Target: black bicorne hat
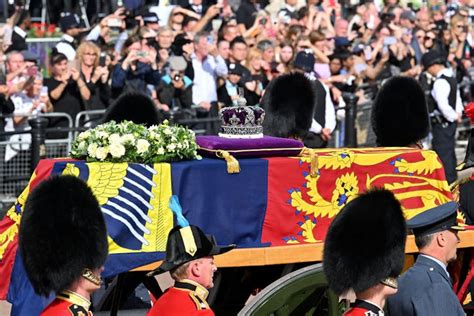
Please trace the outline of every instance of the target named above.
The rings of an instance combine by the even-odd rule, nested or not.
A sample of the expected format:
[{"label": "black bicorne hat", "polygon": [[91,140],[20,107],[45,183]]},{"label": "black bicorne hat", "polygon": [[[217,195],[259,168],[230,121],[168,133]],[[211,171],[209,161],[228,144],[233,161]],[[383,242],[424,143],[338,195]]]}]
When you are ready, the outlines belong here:
[{"label": "black bicorne hat", "polygon": [[[323,267],[329,286],[336,294],[340,295],[351,289],[356,293],[362,292],[379,283],[388,284],[387,280],[394,280],[399,275],[403,268],[405,253],[405,245],[407,233],[406,225],[400,203],[390,191],[381,189],[376,189],[364,193],[348,203],[335,218],[331,224],[326,236],[323,254]],[[397,287],[392,284],[388,286]]]},{"label": "black bicorne hat", "polygon": [[206,235],[198,226],[190,225],[185,227],[177,226],[171,230],[168,236],[166,251],[166,258],[158,268],[147,274],[151,276],[169,271],[195,259],[222,254],[231,250],[236,246],[234,245],[230,245],[222,247],[217,246],[214,237],[211,235]]},{"label": "black bicorne hat", "polygon": [[53,176],[39,184],[28,196],[22,216],[19,234],[19,246],[26,271],[36,293],[47,296],[54,292],[59,292],[71,286],[75,280],[82,276],[85,269],[93,270],[101,268],[105,263],[108,252],[108,245],[105,221],[98,202],[91,190],[85,182],[74,176]]}]

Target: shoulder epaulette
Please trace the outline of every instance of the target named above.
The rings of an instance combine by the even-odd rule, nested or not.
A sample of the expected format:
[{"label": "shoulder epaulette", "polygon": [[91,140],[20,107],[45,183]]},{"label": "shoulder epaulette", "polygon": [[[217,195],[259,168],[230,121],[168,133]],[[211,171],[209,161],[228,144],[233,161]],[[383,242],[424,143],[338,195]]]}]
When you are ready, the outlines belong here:
[{"label": "shoulder epaulette", "polygon": [[198,296],[195,292],[191,291],[189,292],[189,296],[194,303],[195,303],[196,307],[197,310],[201,310],[210,309],[210,308],[207,302]]}]

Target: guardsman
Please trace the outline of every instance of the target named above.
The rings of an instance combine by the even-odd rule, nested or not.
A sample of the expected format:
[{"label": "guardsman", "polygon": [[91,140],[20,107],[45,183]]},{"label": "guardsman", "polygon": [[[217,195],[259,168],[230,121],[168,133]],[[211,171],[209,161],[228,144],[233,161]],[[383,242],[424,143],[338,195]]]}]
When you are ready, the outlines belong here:
[{"label": "guardsman", "polygon": [[19,245],[25,269],[35,291],[38,295],[49,296],[52,292],[57,294],[56,299],[44,309],[40,316],[68,316],[75,315],[80,316],[93,315],[89,310],[91,303],[90,298],[92,293],[100,288],[101,282],[100,274],[108,254],[108,246],[105,222],[98,202],[90,189],[85,182],[73,176],[54,176],[39,184],[30,194],[26,202],[19,233]]},{"label": "guardsman", "polygon": [[162,264],[155,270],[149,273],[150,276],[162,273],[169,271],[175,282],[174,286],[168,289],[155,303],[149,312],[148,316],[164,315],[171,316],[194,315],[215,315],[207,302],[208,290],[213,287],[213,277],[214,273],[217,269],[214,263],[214,256],[227,252],[234,248],[234,244],[224,247],[220,247],[216,245],[212,236],[206,236],[202,230],[196,226],[191,225],[185,226],[183,227],[178,225],[169,232],[166,251],[166,257]]},{"label": "guardsman", "polygon": [[464,228],[457,224],[456,217],[458,206],[456,202],[449,202],[419,214],[407,222],[408,228],[412,229],[415,236],[415,242],[419,250],[419,255],[414,266],[401,276],[398,281],[399,287],[399,292],[388,300],[388,309],[390,316],[410,316],[414,315],[447,316],[465,315],[460,303],[452,289],[452,282],[447,269],[448,263],[456,259],[456,252],[459,241],[458,232]]},{"label": "guardsman", "polygon": [[347,204],[336,217],[330,226],[327,234],[323,253],[324,271],[330,288],[338,295],[343,295],[352,290],[356,295],[356,301],[344,316],[382,316],[385,302],[387,297],[397,292],[397,283],[396,278],[402,270],[404,262],[404,254],[406,238],[406,225],[400,203],[390,191],[379,189],[373,189],[359,196]]},{"label": "guardsman", "polygon": [[421,141],[429,134],[429,117],[426,102],[425,94],[419,83],[413,78],[398,76],[387,80],[377,94],[374,103],[372,111],[372,127],[376,136],[376,142],[378,147],[405,147],[422,148]]}]

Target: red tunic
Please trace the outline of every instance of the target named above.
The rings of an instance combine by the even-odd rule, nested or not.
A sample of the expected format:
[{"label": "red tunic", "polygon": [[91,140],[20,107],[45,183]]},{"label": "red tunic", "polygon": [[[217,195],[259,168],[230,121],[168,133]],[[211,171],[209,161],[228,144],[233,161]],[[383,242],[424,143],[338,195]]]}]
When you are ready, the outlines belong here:
[{"label": "red tunic", "polygon": [[57,295],[55,300],[52,302],[42,311],[41,316],[92,316],[92,312],[89,311],[90,303],[87,299],[73,292],[69,291],[63,291]]},{"label": "red tunic", "polygon": [[377,306],[369,302],[360,300],[356,300],[354,304],[349,310],[344,313],[344,316],[380,316],[384,315],[383,310],[382,310]]},{"label": "red tunic", "polygon": [[214,316],[213,312],[206,301],[207,294],[208,292],[201,286],[191,281],[186,280],[181,282],[176,282],[175,286],[167,290],[155,303],[147,315],[150,316],[159,316],[163,315],[170,316],[185,316],[189,315],[210,316]]}]

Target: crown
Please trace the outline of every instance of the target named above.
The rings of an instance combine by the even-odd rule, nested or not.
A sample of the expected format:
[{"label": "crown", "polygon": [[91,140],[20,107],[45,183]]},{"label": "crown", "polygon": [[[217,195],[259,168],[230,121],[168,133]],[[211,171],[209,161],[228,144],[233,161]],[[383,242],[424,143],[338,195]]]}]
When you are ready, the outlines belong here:
[{"label": "crown", "polygon": [[247,106],[245,98],[241,97],[237,101],[237,106],[227,107],[222,108],[219,112],[219,117],[221,121],[221,133],[219,133],[219,137],[232,138],[263,138],[263,129],[262,125],[265,115],[265,111],[258,106]]}]

